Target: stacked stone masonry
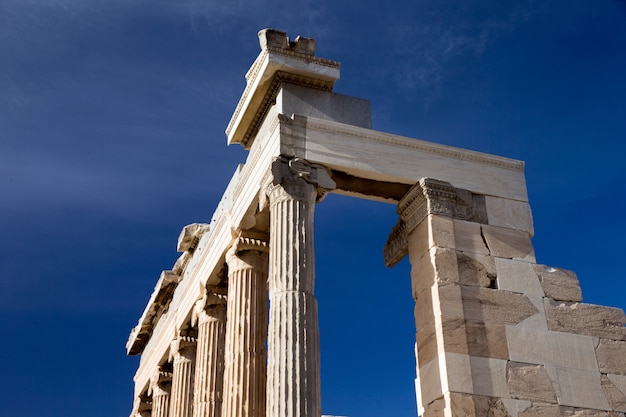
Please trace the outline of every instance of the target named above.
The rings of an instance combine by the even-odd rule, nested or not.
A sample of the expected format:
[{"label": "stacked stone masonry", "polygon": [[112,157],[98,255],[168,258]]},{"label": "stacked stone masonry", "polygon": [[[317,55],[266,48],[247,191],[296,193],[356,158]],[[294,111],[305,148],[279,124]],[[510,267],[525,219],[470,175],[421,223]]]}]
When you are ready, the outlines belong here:
[{"label": "stacked stone masonry", "polygon": [[322,416],[318,315],[315,294],[314,208],[330,192],[397,204],[398,220],[384,248],[384,262],[391,267],[408,255],[411,266],[411,288],[414,302],[417,412],[426,417],[626,417],[626,320],[623,310],[583,303],[581,288],[574,272],[537,264],[531,240],[534,233],[522,162],[371,130],[369,102],[331,92],[339,74],[339,63],[315,56],[315,40],[299,37],[291,42],[284,32],[269,29],[259,32],[261,52],[246,75],[247,86],[227,128],[228,142],[240,144],[250,152],[245,163],[237,168],[209,224],[187,225],[180,234],[177,249],[182,254],[171,270],[162,272],[152,295],[127,344],[127,353],[142,356],[135,378],[133,417],[318,417]]},{"label": "stacked stone masonry", "polygon": [[[583,303],[579,283],[573,272],[536,264],[530,239],[533,230],[529,206],[484,195],[487,209],[487,221],[468,221],[454,214],[454,198],[437,195],[431,191],[445,185],[438,181],[425,179],[419,182],[399,204],[400,223],[413,225],[412,229],[404,228],[412,270],[412,285],[415,302],[416,344],[420,413],[427,417],[446,416],[622,416],[626,409],[626,366],[626,320],[622,310]],[[425,210],[411,210],[411,205],[402,205],[407,199],[424,200],[418,205],[429,208]],[[506,221],[511,212],[517,213],[517,219]],[[426,201],[439,198],[438,202]]]}]

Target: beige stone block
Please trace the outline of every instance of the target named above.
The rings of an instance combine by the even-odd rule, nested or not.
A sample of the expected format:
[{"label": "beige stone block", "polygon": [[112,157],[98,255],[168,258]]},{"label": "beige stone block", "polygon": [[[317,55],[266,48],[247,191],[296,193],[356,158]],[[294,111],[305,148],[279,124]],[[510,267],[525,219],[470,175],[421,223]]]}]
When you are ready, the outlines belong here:
[{"label": "beige stone block", "polygon": [[424,409],[424,413],[422,417],[445,417],[445,409],[446,405],[445,401],[443,397],[438,398],[425,406]]},{"label": "beige stone block", "polygon": [[425,408],[428,409],[427,405],[436,399],[442,397],[444,391],[443,387],[446,382],[441,378],[446,376],[440,372],[440,360],[438,356],[436,358],[422,366],[419,366],[420,384],[420,388],[422,401],[426,404]]},{"label": "beige stone block", "polygon": [[557,397],[553,387],[551,379],[543,365],[513,362],[507,363],[507,382],[509,391],[512,398],[553,403],[557,403]]},{"label": "beige stone block", "polygon": [[442,316],[457,318],[464,318],[464,309],[461,286],[450,284],[432,287],[433,310],[437,316],[438,312]]},{"label": "beige stone block", "polygon": [[412,293],[414,300],[417,300],[423,292],[434,284],[436,276],[432,257],[430,251],[426,251],[419,259],[414,259],[411,264],[411,279]]},{"label": "beige stone block", "polygon": [[520,412],[517,417],[562,417],[561,411],[559,406],[551,404],[539,403],[533,403],[533,405],[525,410]]},{"label": "beige stone block", "polygon": [[469,253],[476,253],[485,255],[489,255],[489,251],[485,243],[481,234],[481,224],[461,220],[453,219],[454,229],[454,248],[461,251]]},{"label": "beige stone block", "polygon": [[414,309],[414,313],[416,329],[418,332],[423,328],[434,324],[433,300],[431,291],[425,291],[416,299]]},{"label": "beige stone block", "polygon": [[534,264],[533,266],[540,280],[540,282],[546,296],[558,301],[569,301],[573,302],[582,301],[582,293],[578,279],[575,272],[543,265]]},{"label": "beige stone block", "polygon": [[427,253],[432,245],[430,237],[429,222],[423,220],[408,236],[408,245],[409,260],[412,266],[426,253]]},{"label": "beige stone block", "polygon": [[447,352],[439,357],[441,358],[445,358],[446,386],[444,386],[444,390],[452,391],[456,392],[473,393],[473,384],[472,369],[470,361],[470,356],[463,354],[451,353]]},{"label": "beige stone block", "polygon": [[490,196],[485,196],[485,201],[488,218],[488,224],[527,232],[529,236],[534,236],[533,220],[530,205],[526,202]]},{"label": "beige stone block", "polygon": [[445,352],[468,354],[469,352],[465,320],[461,318],[457,318],[443,317],[441,321],[441,333],[443,337],[443,344],[442,351]]},{"label": "beige stone block", "polygon": [[531,263],[515,260],[500,258],[495,258],[495,262],[497,274],[498,289],[516,292],[531,296],[544,297],[544,292],[537,275]]},{"label": "beige stone block", "polygon": [[505,360],[470,356],[470,364],[472,377],[473,391],[475,394],[495,397],[506,398],[510,397],[507,385],[507,361]]},{"label": "beige stone block", "polygon": [[459,273],[457,263],[457,253],[454,249],[436,247],[431,249],[431,253],[432,263],[434,264],[435,278],[438,282],[450,282],[455,283],[459,282]]},{"label": "beige stone block", "polygon": [[434,215],[429,215],[427,218],[428,227],[429,247],[435,246],[445,248],[455,248],[455,235],[456,233],[454,220],[450,217]]},{"label": "beige stone block", "polygon": [[560,394],[560,405],[584,408],[589,408],[599,410],[612,410],[604,394],[601,384],[601,375],[599,371],[593,371],[577,369],[563,368],[557,367],[557,375]]},{"label": "beige stone block", "polygon": [[617,341],[605,339],[600,339],[596,352],[599,369],[602,373],[626,375],[626,342],[622,341]]},{"label": "beige stone block", "polygon": [[592,337],[559,332],[554,332],[530,327],[506,326],[506,334],[510,359],[517,362],[540,364],[597,371],[598,365],[595,355],[595,345]]},{"label": "beige stone block", "polygon": [[489,250],[489,254],[496,257],[515,259],[531,262],[535,262],[534,250],[531,241],[530,237],[527,232],[488,225],[483,225],[481,229]]},{"label": "beige stone block", "polygon": [[537,309],[525,295],[515,293],[508,291],[493,289],[474,287],[462,287],[462,297],[464,317],[469,320],[498,323],[516,324],[537,313]]},{"label": "beige stone block", "polygon": [[466,253],[457,251],[456,255],[457,265],[457,271],[458,281],[460,284],[467,285],[485,287],[491,287],[493,281],[496,277],[496,267],[494,258],[492,257],[476,253]]},{"label": "beige stone block", "polygon": [[485,357],[497,359],[509,359],[508,347],[506,337],[505,325],[498,323],[485,323],[470,321],[466,321],[465,332],[468,348],[468,353],[472,356]]},{"label": "beige stone block", "polygon": [[416,342],[418,366],[421,366],[430,362],[438,356],[439,348],[438,350],[437,338],[435,332],[436,331],[434,321],[430,326],[426,326],[416,333]]},{"label": "beige stone block", "polygon": [[[602,375],[601,380],[602,387],[605,393],[607,399],[613,410],[618,411],[626,411],[626,396],[625,391],[621,390],[613,381],[610,377],[606,375]],[[626,377],[620,376],[613,376],[615,377],[622,378],[626,380]]]},{"label": "beige stone block", "polygon": [[559,302],[549,299],[545,299],[545,306],[548,323],[548,328],[551,330],[581,334],[604,338],[619,340],[626,340],[626,329],[624,325],[626,322],[626,317],[621,309],[590,304]]},{"label": "beige stone block", "polygon": [[509,414],[502,399],[484,396],[455,393],[450,393],[450,401],[451,415],[454,417],[516,417]]}]

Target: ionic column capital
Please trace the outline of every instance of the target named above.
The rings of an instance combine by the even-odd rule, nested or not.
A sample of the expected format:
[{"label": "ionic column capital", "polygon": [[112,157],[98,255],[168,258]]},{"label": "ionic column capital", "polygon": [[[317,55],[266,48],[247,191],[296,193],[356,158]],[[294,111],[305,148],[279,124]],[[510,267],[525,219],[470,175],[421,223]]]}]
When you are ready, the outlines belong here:
[{"label": "ionic column capital", "polygon": [[178,358],[183,357],[190,360],[193,360],[195,356],[195,350],[197,341],[195,337],[187,336],[180,336],[171,342],[170,347],[170,360],[175,360]]},{"label": "ionic column capital", "polygon": [[169,395],[169,385],[171,384],[172,376],[172,372],[164,370],[161,366],[159,368],[153,375],[150,380],[150,385],[148,391],[148,395],[152,395],[153,398],[160,395]]},{"label": "ionic column capital", "polygon": [[261,271],[267,271],[268,265],[268,261],[269,245],[267,240],[241,234],[235,241],[233,245],[226,255],[226,260],[230,272],[251,268]]},{"label": "ionic column capital", "polygon": [[219,319],[226,320],[227,288],[223,287],[209,286],[205,290],[202,298],[195,302],[191,323],[194,326],[204,323],[211,319]]},{"label": "ionic column capital", "polygon": [[[408,253],[408,236],[427,216],[432,214],[451,217],[458,213],[460,217],[467,217],[466,209],[457,209],[459,198],[456,188],[447,182],[429,178],[422,178],[413,186],[409,190],[399,202],[396,211],[400,217],[391,231],[384,249],[385,263],[389,268],[395,265]],[[465,204],[460,204],[465,208]]]},{"label": "ionic column capital", "polygon": [[[327,168],[322,165],[311,163],[302,158],[279,156],[274,160],[263,184],[263,188],[271,204],[275,204],[286,199],[290,199],[312,201],[321,201],[330,190],[336,188],[336,183],[331,177]],[[261,207],[265,206],[265,196],[261,194]]]}]

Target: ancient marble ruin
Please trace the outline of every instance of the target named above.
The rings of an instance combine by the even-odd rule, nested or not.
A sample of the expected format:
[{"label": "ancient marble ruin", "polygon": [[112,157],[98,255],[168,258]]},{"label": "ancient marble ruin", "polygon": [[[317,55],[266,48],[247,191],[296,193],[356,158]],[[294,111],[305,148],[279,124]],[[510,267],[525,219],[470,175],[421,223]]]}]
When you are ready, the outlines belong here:
[{"label": "ancient marble ruin", "polygon": [[210,223],[185,226],[178,240],[179,259],[171,269],[162,272],[152,295],[127,344],[128,355],[142,355],[135,377],[133,417],[320,417],[320,357],[317,302],[314,294],[315,254],[312,233],[315,206],[330,192],[397,204],[398,222],[391,232],[383,253],[389,267],[408,255],[411,265],[412,294],[415,301],[417,414],[427,417],[475,416],[548,417],[558,416],[617,417],[626,413],[626,321],[623,310],[582,303],[581,289],[574,272],[537,264],[531,240],[534,231],[525,182],[523,162],[371,130],[369,102],[332,92],[339,75],[340,63],[315,56],[315,40],[299,37],[291,42],[284,32],[269,29],[259,32],[261,51],[246,75],[247,84],[226,131],[229,144],[239,144],[249,151],[246,162],[237,168]]}]

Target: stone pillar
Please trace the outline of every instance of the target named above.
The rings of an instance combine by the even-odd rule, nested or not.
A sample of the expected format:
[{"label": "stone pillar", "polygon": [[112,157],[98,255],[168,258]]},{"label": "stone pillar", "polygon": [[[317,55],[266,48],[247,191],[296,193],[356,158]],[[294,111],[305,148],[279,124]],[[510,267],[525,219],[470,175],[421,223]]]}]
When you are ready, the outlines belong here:
[{"label": "stone pillar", "polygon": [[268,247],[266,241],[249,237],[240,236],[226,256],[228,267],[228,298],[224,390],[223,416],[232,417],[265,417],[266,354],[265,345],[267,330],[267,285]]},{"label": "stone pillar", "polygon": [[180,336],[172,342],[170,350],[170,357],[173,357],[173,371],[170,410],[169,417],[192,417],[193,401],[193,390],[196,347],[196,338],[188,336]]},{"label": "stone pillar", "polygon": [[320,372],[320,357],[317,303],[314,294],[315,262],[313,240],[313,219],[315,202],[318,197],[318,185],[333,188],[334,184],[323,167],[316,167],[297,159],[277,159],[272,166],[273,181],[267,190],[270,204],[270,270],[269,285],[270,307],[268,338],[267,417],[321,417]]},{"label": "stone pillar", "polygon": [[[527,203],[512,201],[506,204],[517,214],[508,220],[518,222],[518,229],[507,229],[494,225],[503,210],[488,210],[494,197],[474,194],[454,187],[448,183],[432,179],[421,179],[398,203],[399,221],[391,234],[385,250],[387,266],[392,266],[408,253],[411,266],[412,293],[415,300],[416,348],[419,414],[425,417],[481,417],[487,415],[496,417],[517,416],[511,409],[526,406],[523,402],[535,398],[549,403],[551,391],[548,375],[541,369],[535,371],[544,379],[531,381],[527,385],[541,387],[542,396],[512,395],[512,367],[519,364],[510,360],[507,341],[509,329],[530,325],[540,318],[541,293],[537,298],[522,287],[531,280],[525,274],[532,271],[534,254],[531,243],[532,224]],[[518,287],[505,289],[500,286],[507,279],[516,280]]]},{"label": "stone pillar", "polygon": [[226,296],[221,289],[208,289],[203,299],[196,303],[196,311],[198,326],[198,337],[196,357],[196,366],[194,382],[194,397],[193,417],[220,417],[222,409],[224,364],[224,353],[226,326]]},{"label": "stone pillar", "polygon": [[151,417],[169,417],[170,395],[172,374],[162,369],[159,369],[156,374],[152,377],[150,387],[152,398],[152,410]]}]

